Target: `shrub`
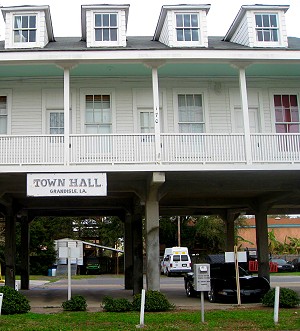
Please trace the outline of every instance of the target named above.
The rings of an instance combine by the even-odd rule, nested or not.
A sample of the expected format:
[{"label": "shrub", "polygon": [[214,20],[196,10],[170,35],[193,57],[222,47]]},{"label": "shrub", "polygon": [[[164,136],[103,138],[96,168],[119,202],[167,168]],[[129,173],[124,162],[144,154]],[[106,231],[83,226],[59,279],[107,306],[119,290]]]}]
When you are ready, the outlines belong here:
[{"label": "shrub", "polygon": [[103,308],[105,311],[112,312],[122,312],[131,311],[132,309],[132,304],[127,299],[123,298],[114,299],[108,296],[107,296],[103,298]]},{"label": "shrub", "polygon": [[[296,291],[291,290],[293,289],[284,288],[280,288],[279,303],[279,307],[284,308],[292,308],[298,306],[300,303],[300,298]],[[275,288],[271,288],[265,295],[262,299],[262,304],[266,306],[273,307],[274,307],[275,295]]]},{"label": "shrub", "polygon": [[66,311],[86,311],[87,305],[86,300],[83,296],[79,295],[76,295],[71,298],[71,299],[66,301],[62,303],[62,308]]},{"label": "shrub", "polygon": [[[148,290],[150,291],[146,291],[145,298],[145,311],[152,312],[162,311],[166,311],[174,308],[174,305],[170,303],[164,294],[158,291]],[[133,310],[140,310],[141,302],[141,294],[136,294],[133,299],[133,304],[132,302]]]},{"label": "shrub", "polygon": [[5,315],[27,313],[31,308],[28,300],[24,295],[12,288],[7,286],[4,286],[0,287],[0,293],[4,293],[3,294],[2,308],[1,313]]}]

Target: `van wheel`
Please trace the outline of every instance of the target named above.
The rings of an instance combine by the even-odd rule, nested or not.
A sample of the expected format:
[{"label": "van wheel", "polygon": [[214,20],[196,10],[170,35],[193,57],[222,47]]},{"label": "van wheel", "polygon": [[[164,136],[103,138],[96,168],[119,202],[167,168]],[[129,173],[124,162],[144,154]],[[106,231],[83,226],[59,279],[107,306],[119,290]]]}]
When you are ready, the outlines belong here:
[{"label": "van wheel", "polygon": [[168,269],[166,269],[166,276],[168,277],[172,276],[171,275]]}]

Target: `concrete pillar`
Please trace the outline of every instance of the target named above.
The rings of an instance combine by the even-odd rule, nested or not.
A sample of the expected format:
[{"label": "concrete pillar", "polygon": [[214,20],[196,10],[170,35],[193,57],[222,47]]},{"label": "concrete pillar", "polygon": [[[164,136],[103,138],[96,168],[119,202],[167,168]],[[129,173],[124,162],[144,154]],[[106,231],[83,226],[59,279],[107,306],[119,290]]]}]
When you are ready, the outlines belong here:
[{"label": "concrete pillar", "polygon": [[226,227],[226,251],[228,252],[232,252],[234,251],[235,241],[235,228],[234,224],[235,218],[231,217],[230,217],[225,220]]},{"label": "concrete pillar", "polygon": [[133,242],[133,295],[141,293],[141,291],[143,288],[143,215],[136,210],[133,216],[132,228]]},{"label": "concrete pillar", "polygon": [[225,246],[226,244],[225,250],[228,252],[232,252],[234,251],[235,241],[235,221],[239,216],[240,214],[237,212],[233,212],[229,210],[230,211],[225,211],[225,212],[219,215],[221,217],[225,224],[226,228],[226,241]]},{"label": "concrete pillar", "polygon": [[16,218],[12,208],[8,208],[5,217],[5,266],[6,264],[5,273],[5,285],[10,287],[15,288],[15,277],[16,245]]},{"label": "concrete pillar", "polygon": [[124,250],[125,254],[124,255],[125,260],[124,262],[125,266],[124,271],[125,275],[125,289],[130,290],[128,289],[133,289],[133,238],[132,231],[133,233],[132,224],[132,215],[128,214],[124,216],[125,230],[125,243]]},{"label": "concrete pillar", "polygon": [[268,233],[267,212],[267,208],[262,206],[258,206],[255,210],[256,233],[257,252],[258,266],[258,275],[266,278],[270,280],[269,264],[269,260],[268,237]]},{"label": "concrete pillar", "polygon": [[147,200],[146,203],[146,245],[147,275],[147,289],[159,291],[160,289],[160,281],[159,258],[159,204],[157,200]]},{"label": "concrete pillar", "polygon": [[154,290],[159,291],[160,287],[159,248],[159,209],[158,190],[160,186],[164,183],[165,179],[165,173],[153,173],[152,176],[148,191],[148,195],[146,201],[145,209],[146,221],[146,250],[147,272],[146,276],[147,284],[147,290]]},{"label": "concrete pillar", "polygon": [[21,277],[21,289],[24,290],[29,290],[29,278],[30,274],[29,259],[29,244],[30,240],[29,227],[28,217],[22,217],[21,220],[21,253],[20,251],[21,265],[20,273]]}]

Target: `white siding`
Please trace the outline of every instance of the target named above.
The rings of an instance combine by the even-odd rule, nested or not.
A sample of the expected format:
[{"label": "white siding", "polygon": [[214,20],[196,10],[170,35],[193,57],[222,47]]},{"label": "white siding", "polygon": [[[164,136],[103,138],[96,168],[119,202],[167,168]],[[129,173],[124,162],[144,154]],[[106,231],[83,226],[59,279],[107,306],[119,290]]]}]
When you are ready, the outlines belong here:
[{"label": "white siding", "polygon": [[172,35],[172,20],[171,18],[172,16],[170,12],[169,11],[163,25],[160,36],[159,41],[164,44],[168,46],[170,46],[170,41],[174,38],[169,35]]},{"label": "white siding", "polygon": [[240,24],[237,28],[230,41],[235,43],[247,46],[249,46],[249,36],[250,38],[249,31],[249,25],[248,21],[249,15],[245,15],[242,20]]},{"label": "white siding", "polygon": [[[194,90],[204,91],[205,110],[207,127],[206,128],[207,133],[228,133],[233,132],[233,114],[232,110],[234,106],[240,106],[238,79],[219,79],[213,82],[205,79],[182,79],[160,78],[160,100],[162,132],[173,133],[178,129],[175,121],[177,110],[173,102],[173,90]],[[137,122],[137,107],[153,108],[151,79],[126,79],[126,83],[118,78],[114,79],[84,78],[76,78],[72,84],[71,98],[72,118],[74,122],[72,133],[83,133],[80,100],[80,89],[91,90],[113,90],[114,104],[115,109],[113,131],[115,133],[138,133]],[[16,79],[8,82],[0,82],[0,89],[8,89],[12,90],[11,134],[29,134],[45,134],[46,122],[45,109],[63,109],[63,88],[61,79],[50,79],[45,85],[40,81],[32,79],[24,84]],[[274,132],[273,111],[270,101],[272,97],[270,90],[295,91],[300,94],[300,89],[296,80],[277,80],[247,79],[249,107],[255,107],[259,108],[261,132]]]}]

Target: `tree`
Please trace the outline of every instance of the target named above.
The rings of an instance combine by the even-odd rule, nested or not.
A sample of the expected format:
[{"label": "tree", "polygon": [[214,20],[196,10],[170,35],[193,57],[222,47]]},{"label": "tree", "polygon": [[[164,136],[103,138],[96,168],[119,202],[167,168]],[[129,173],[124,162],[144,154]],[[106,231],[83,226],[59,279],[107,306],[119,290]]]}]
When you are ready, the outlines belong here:
[{"label": "tree", "polygon": [[[187,246],[190,251],[197,251],[204,252],[204,254],[217,253],[224,250],[225,244],[225,234],[223,221],[218,216],[202,216],[198,217],[190,216],[180,217],[181,235],[181,246]],[[160,218],[160,243],[164,244],[167,247],[177,246],[178,240],[177,236],[178,232],[177,221],[177,216],[166,218]]]}]

